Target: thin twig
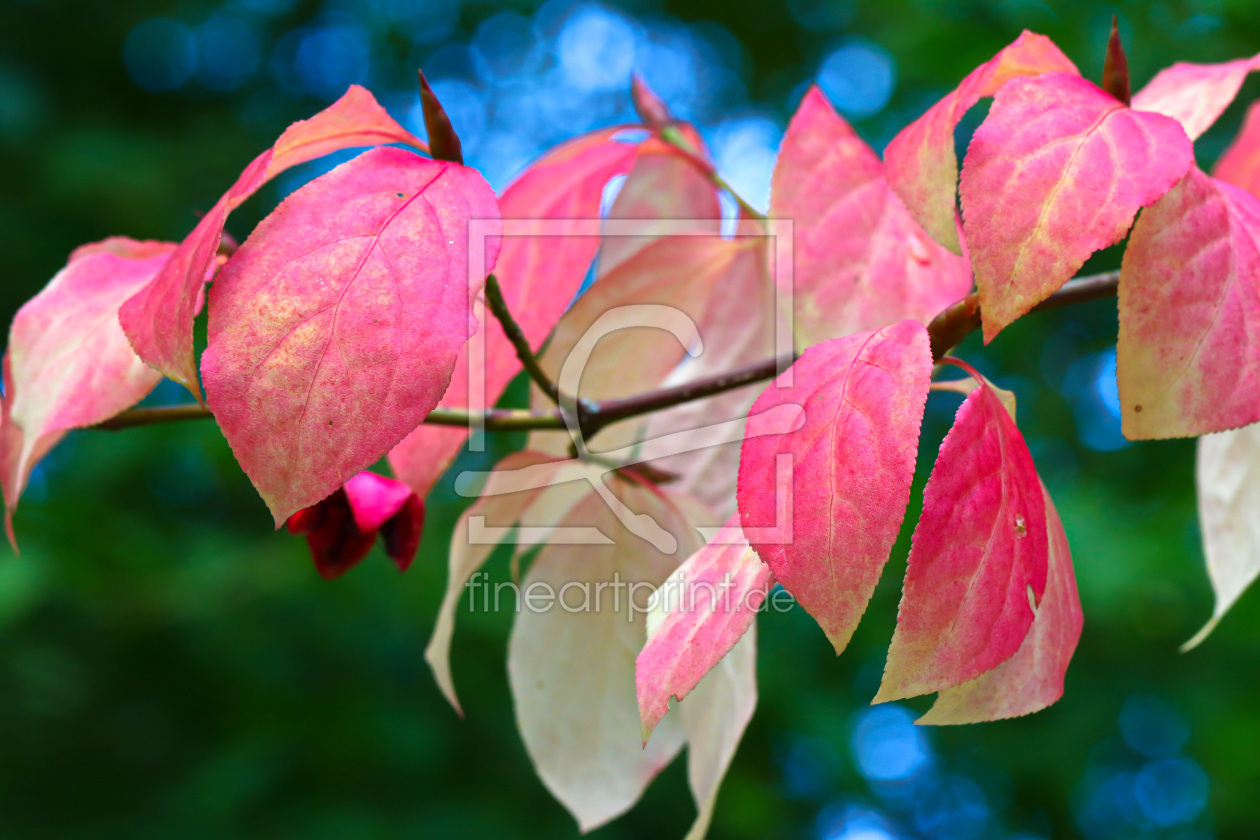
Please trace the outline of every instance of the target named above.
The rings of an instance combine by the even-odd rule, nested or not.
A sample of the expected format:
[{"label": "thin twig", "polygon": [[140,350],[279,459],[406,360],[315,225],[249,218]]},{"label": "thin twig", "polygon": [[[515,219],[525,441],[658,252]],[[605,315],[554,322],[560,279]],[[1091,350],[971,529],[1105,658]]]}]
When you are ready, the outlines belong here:
[{"label": "thin twig", "polygon": [[[210,411],[196,404],[131,409],[90,428],[112,431],[136,427],[189,420],[208,419],[214,417]],[[485,429],[489,431],[563,430],[566,426],[558,410],[549,413],[512,409],[491,409],[481,414]],[[468,427],[474,413],[464,409],[439,408],[430,412],[423,422],[429,425],[460,427]]]},{"label": "thin twig", "polygon": [[[938,361],[972,332],[981,326],[981,310],[978,292],[972,292],[938,314],[928,325],[934,361]],[[1113,271],[1073,279],[1043,301],[1032,308],[1033,312],[1050,310],[1116,296],[1120,271]]]},{"label": "thin twig", "polygon": [[148,408],[132,408],[90,428],[111,431],[142,426],[209,418],[213,416],[207,409],[196,403],[189,404]]},{"label": "thin twig", "polygon": [[506,336],[512,344],[518,358],[528,375],[543,392],[555,403],[559,403],[560,396],[558,387],[542,368],[521,328],[512,315],[503,296],[501,288],[494,274],[490,274],[487,279],[485,289],[487,305],[502,327]]},{"label": "thin twig", "polygon": [[631,397],[607,400],[593,405],[587,410],[585,427],[587,438],[606,426],[623,420],[734,390],[771,378],[794,362],[794,356],[780,359],[769,359],[692,382]]},{"label": "thin twig", "polygon": [[679,150],[687,160],[709,179],[713,185],[729,194],[739,206],[744,216],[763,221],[768,218],[750,204],[719,174],[714,166],[691,148],[674,125],[666,125],[658,131],[659,138]]},{"label": "thin twig", "polygon": [[[629,397],[584,404],[582,428],[586,437],[613,423],[740,388],[774,377],[787,360],[772,358],[674,387],[660,389]],[[974,292],[943,310],[927,325],[934,360],[938,360],[981,325],[978,296]],[[1115,296],[1118,287],[1119,271],[1073,279],[1032,310],[1049,310]],[[492,409],[481,414],[486,431],[562,430],[566,428],[560,409],[544,412],[509,409]],[[153,424],[212,417],[207,410],[195,404],[155,408],[132,409],[91,428],[113,430]],[[467,426],[472,416],[467,409],[437,408],[425,418],[426,425]]]}]

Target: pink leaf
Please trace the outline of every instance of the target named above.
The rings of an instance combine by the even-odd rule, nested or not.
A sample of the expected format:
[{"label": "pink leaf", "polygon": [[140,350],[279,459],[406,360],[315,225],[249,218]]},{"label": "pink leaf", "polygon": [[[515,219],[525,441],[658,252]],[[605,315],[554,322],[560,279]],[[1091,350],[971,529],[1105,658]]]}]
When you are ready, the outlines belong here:
[{"label": "pink leaf", "polygon": [[34,465],[68,430],[97,424],[141,401],[162,377],[137,358],[119,325],[117,315],[120,305],[155,276],[175,247],[173,243],[142,242],[118,237],[76,249],[67,266],[17,312],[11,327],[4,365],[3,421],[0,430],[0,472],[11,539],[11,518]]},{"label": "pink leaf", "polygon": [[69,255],[68,264],[73,263],[82,258],[102,253],[111,254],[133,260],[145,260],[160,256],[168,256],[177,245],[173,243],[149,240],[136,240],[123,236],[113,236],[100,241],[79,246]]},{"label": "pink leaf", "polygon": [[[740,520],[749,541],[780,582],[817,621],[838,653],[843,651],[863,613],[898,533],[908,499],[932,364],[926,329],[918,322],[904,321],[884,328],[828,341],[807,349],[789,370],[761,394],[749,415],[738,480]],[[783,405],[801,406],[805,425],[784,434],[770,410]]]},{"label": "pink leaf", "polygon": [[227,216],[266,182],[284,170],[341,149],[385,143],[406,143],[422,149],[427,147],[391,119],[366,89],[352,85],[341,99],[311,118],[291,125],[271,148],[257,157],[184,240],[155,279],[123,305],[120,316],[122,326],[137,353],[149,365],[186,387],[201,401],[193,349],[193,319],[200,305],[203,284],[210,279]]},{"label": "pink leaf", "polygon": [[[649,517],[674,538],[675,552],[665,552],[630,532],[602,498],[591,493],[559,523],[566,527],[595,527],[610,540],[604,545],[550,543],[540,548],[522,586],[523,603],[509,640],[508,671],[518,725],[529,755],[543,783],[577,820],[584,833],[629,810],[655,775],[668,764],[681,748],[684,733],[674,720],[664,720],[645,746],[640,739],[634,681],[634,657],[646,640],[644,613],[649,595],[699,543],[682,514],[666,497],[651,489],[616,477],[607,488],[634,514]],[[550,592],[552,607],[543,610],[539,600]]]},{"label": "pink leaf", "polygon": [[967,261],[948,252],[919,227],[885,181],[883,164],[837,113],[817,87],[810,87],[787,130],[772,180],[771,216],[794,220],[793,287],[795,328],[800,343],[807,346],[829,338],[886,325],[905,318],[926,321],[971,289],[971,272]]},{"label": "pink leaf", "polygon": [[1260,66],[1260,56],[1215,64],[1198,64],[1179,62],[1161,71],[1132,99],[1132,107],[1138,110],[1159,113],[1180,121],[1189,139],[1196,139],[1212,126],[1235,98],[1248,74]]},{"label": "pink leaf", "polygon": [[[497,220],[494,194],[475,171],[454,164],[428,160],[397,148],[381,148],[363,154],[297,191],[268,216],[223,268],[210,293],[209,343],[201,364],[210,406],[240,463],[279,523],[294,511],[321,500],[357,472],[371,465],[420,423],[443,395],[457,356],[472,328],[470,305],[485,277],[469,263],[468,231],[470,219]],[[497,235],[486,241],[485,270],[493,266],[498,248]]]},{"label": "pink leaf", "polygon": [[638,700],[645,738],[669,710],[670,699],[683,700],[752,627],[756,614],[774,581],[770,568],[759,559],[744,537],[736,515],[704,546],[684,562],[659,589],[653,614],[649,615],[649,640],[636,659],[636,679]]},{"label": "pink leaf", "polygon": [[962,254],[956,223],[956,197],[958,177],[954,132],[963,115],[983,97],[991,96],[1007,82],[1014,78],[1054,71],[1078,74],[1076,67],[1047,37],[1026,31],[992,59],[976,68],[950,93],[930,108],[925,114],[905,128],[891,141],[885,151],[888,183],[905,204],[913,218],[937,241],[956,254]]},{"label": "pink leaf", "polygon": [[1036,470],[1022,436],[1000,398],[987,383],[966,397],[944,442],[924,492],[923,511],[913,537],[897,625],[876,703],[943,690],[972,680],[1013,656],[1024,640],[1035,615],[1029,599],[1043,599],[1047,579],[1048,549],[1045,503]]},{"label": "pink leaf", "polygon": [[1093,252],[1117,242],[1125,235],[1138,209],[1154,202],[1184,176],[1193,163],[1192,147],[1179,123],[1166,116],[1131,110],[1084,79],[1061,73],[1050,73],[1031,79],[1015,79],[998,91],[990,114],[974,135],[963,168],[961,188],[966,234],[979,291],[986,342],[1068,281]]},{"label": "pink leaf", "polygon": [[[514,221],[547,220],[549,235],[506,235],[495,272],[508,306],[535,350],[540,347],[580,287],[599,246],[598,219],[604,189],[611,178],[630,169],[636,157],[636,146],[613,139],[624,127],[615,127],[593,132],[555,148],[530,166],[503,194],[499,205],[510,231]],[[484,359],[476,361],[484,378],[484,393],[470,394],[470,353],[480,340],[469,343],[460,355],[441,405],[445,407],[489,407],[520,369],[519,361],[496,319],[480,313],[480,301],[475,313],[484,330]],[[423,497],[450,464],[468,435],[464,428],[419,427],[389,455],[395,473]]]},{"label": "pink leaf", "polygon": [[1260,356],[1260,199],[1194,169],[1182,182],[1143,214],[1134,228],[1122,266],[1119,294],[1120,331],[1117,352],[1117,372],[1125,436],[1136,439],[1198,435],[1242,426],[1260,420]]},{"label": "pink leaf", "polygon": [[1015,654],[992,670],[971,681],[941,692],[930,710],[917,722],[923,724],[964,724],[1023,716],[1048,707],[1062,696],[1066,671],[1081,635],[1083,619],[1068,542],[1061,521],[1050,497],[1042,485],[1049,543],[1046,588],[1027,636]]},{"label": "pink leaf", "polygon": [[1260,196],[1260,102],[1255,102],[1249,107],[1243,126],[1234,141],[1219,159],[1213,173],[1216,178],[1242,188],[1254,195]]}]

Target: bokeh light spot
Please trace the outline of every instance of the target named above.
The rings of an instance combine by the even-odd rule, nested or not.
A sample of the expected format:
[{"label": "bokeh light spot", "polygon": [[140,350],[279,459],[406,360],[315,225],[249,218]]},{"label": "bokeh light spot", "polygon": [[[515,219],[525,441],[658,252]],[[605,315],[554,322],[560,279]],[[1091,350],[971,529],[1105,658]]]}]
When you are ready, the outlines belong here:
[{"label": "bokeh light spot", "polygon": [[366,32],[357,25],[346,24],[320,27],[305,33],[300,42],[295,59],[295,68],[299,82],[308,94],[331,100],[341,95],[349,85],[366,83],[370,70],[370,47]]},{"label": "bokeh light spot", "polygon": [[893,705],[884,705],[862,712],[854,728],[851,745],[859,770],[867,779],[875,781],[892,781],[908,779],[927,766],[931,758],[923,731],[913,725],[913,716],[906,708]]},{"label": "bokeh light spot", "polygon": [[197,66],[197,43],[192,30],[180,21],[170,18],[156,17],[141,22],[130,31],[124,45],[124,60],[131,78],[139,86],[153,92],[171,91],[180,88],[189,80]]},{"label": "bokeh light spot", "polygon": [[1172,707],[1157,697],[1146,695],[1136,695],[1127,699],[1121,710],[1119,718],[1119,727],[1127,745],[1140,754],[1154,758],[1169,757],[1179,752],[1186,744],[1190,735],[1189,724]]},{"label": "bokeh light spot", "polygon": [[196,74],[197,81],[208,89],[223,91],[238,88],[250,79],[257,70],[261,60],[261,46],[259,37],[252,25],[237,17],[220,14],[211,17],[196,30],[198,62]]},{"label": "bokeh light spot", "polygon": [[556,51],[560,66],[573,87],[586,91],[605,91],[621,89],[628,86],[635,61],[635,32],[633,26],[624,18],[610,11],[596,7],[582,7],[568,18],[557,40]]},{"label": "bokeh light spot", "polygon": [[895,83],[895,64],[890,54],[880,47],[863,42],[851,42],[832,52],[824,61],[819,71],[818,84],[838,110],[853,118],[870,117],[884,108],[890,99]]}]

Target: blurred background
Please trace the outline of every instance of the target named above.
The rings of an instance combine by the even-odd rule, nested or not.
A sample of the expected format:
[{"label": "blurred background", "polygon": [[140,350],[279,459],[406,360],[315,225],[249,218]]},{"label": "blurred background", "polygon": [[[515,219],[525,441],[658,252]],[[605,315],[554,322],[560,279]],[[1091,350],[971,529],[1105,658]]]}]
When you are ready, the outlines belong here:
[{"label": "blurred background", "polygon": [[[0,548],[0,836],[8,838],[253,838],[572,837],[577,828],[534,776],[515,730],[503,665],[510,614],[462,614],[453,654],[467,719],[459,720],[438,694],[421,656],[441,595],[451,523],[463,504],[446,482],[433,494],[422,556],[401,578],[380,552],[334,584],[319,579],[299,538],[271,532],[270,519],[212,424],[73,434],[37,469],[17,519],[23,556]],[[1026,27],[1052,36],[1090,77],[1098,78],[1111,15],[1118,14],[1136,87],[1172,60],[1220,61],[1260,50],[1260,5],[1248,0],[1135,0],[1123,3],[951,0],[463,0],[0,0],[0,301],[5,321],[57,271],[73,246],[114,234],[177,240],[287,124],[321,109],[352,83],[367,84],[402,123],[421,132],[414,69],[424,67],[461,135],[468,158],[500,189],[544,148],[578,132],[629,117],[628,81],[636,67],[680,115],[696,121],[729,181],[763,208],[777,143],[805,85],[814,79],[875,148]],[[839,660],[802,610],[760,620],[760,707],[725,783],[711,837],[828,839],[1249,838],[1260,836],[1260,594],[1248,594],[1198,651],[1176,652],[1211,613],[1195,512],[1192,441],[1127,444],[1120,435],[1114,374],[1115,302],[1102,302],[1018,321],[988,350],[973,337],[961,353],[1018,395],[1021,421],[1071,538],[1087,624],[1060,704],[1026,719],[962,728],[915,728],[909,723],[931,700],[870,708],[891,633],[918,495],[958,399],[936,394],[930,403],[911,515],[872,605],[850,648]],[[694,814],[679,761],[651,786],[641,806],[594,837],[683,836]],[[239,239],[284,195],[337,160],[295,170],[234,214],[228,227]],[[1204,166],[1223,150],[1260,83],[1249,82],[1237,104],[1197,146]],[[1094,258],[1085,271],[1118,266],[1115,248]],[[958,131],[961,145],[985,114],[979,106]],[[153,401],[183,400],[177,388],[161,386]],[[491,575],[507,578],[506,558],[496,555]]]}]

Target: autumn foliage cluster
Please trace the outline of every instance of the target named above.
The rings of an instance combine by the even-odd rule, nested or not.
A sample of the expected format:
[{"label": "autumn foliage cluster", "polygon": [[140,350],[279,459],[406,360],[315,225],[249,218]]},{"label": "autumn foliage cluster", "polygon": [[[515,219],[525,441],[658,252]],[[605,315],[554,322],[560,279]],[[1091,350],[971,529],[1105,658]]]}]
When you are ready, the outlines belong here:
[{"label": "autumn foliage cluster", "polygon": [[[1219,618],[1260,570],[1260,546],[1250,524],[1260,485],[1234,454],[1260,442],[1260,189],[1260,109],[1210,175],[1196,167],[1194,142],[1229,106],[1259,59],[1168,67],[1133,96],[1115,34],[1100,88],[1047,38],[1025,32],[897,135],[881,160],[813,87],[792,117],[776,164],[768,216],[739,199],[737,219],[723,219],[724,184],[697,133],[640,83],[633,92],[642,125],[601,128],[549,150],[499,196],[460,158],[458,134],[422,80],[429,145],[402,129],[362,87],[289,130],[253,161],[182,243],[112,238],[84,246],[13,321],[5,355],[0,470],[9,528],[33,466],[71,429],[123,422],[164,376],[184,385],[218,426],[276,522],[306,536],[320,574],[334,578],[365,558],[378,538],[401,570],[416,555],[427,494],[469,439],[502,428],[530,431],[527,445],[484,474],[461,475],[456,487],[476,497],[452,536],[448,587],[426,656],[441,689],[458,710],[449,656],[458,604],[499,540],[511,538],[525,587],[628,582],[656,592],[649,606],[627,596],[577,609],[519,610],[509,644],[508,667],[522,738],[543,782],[587,830],[622,814],[684,746],[699,815],[690,836],[704,835],[721,781],[756,704],[755,617],[776,583],[809,612],[839,654],[855,631],[900,531],[916,467],[920,427],[931,390],[966,395],[931,470],[914,533],[898,620],[876,702],[937,693],[922,723],[961,724],[1030,714],[1058,700],[1083,621],[1065,531],[1017,425],[1016,399],[946,351],[977,324],[989,343],[1018,318],[1086,283],[1119,297],[1117,371],[1125,434],[1132,439],[1204,436],[1199,471],[1203,528]],[[227,216],[279,172],[338,149],[376,146],[290,194],[239,247],[223,236]],[[1119,276],[1071,280],[1091,254],[1129,238]],[[965,112],[988,96],[993,101],[959,168],[953,134]],[[532,382],[531,409],[492,407],[523,367]],[[209,345],[196,359],[193,322],[205,310]],[[609,183],[624,176],[614,202],[600,215]],[[386,456],[395,478],[364,471]]]}]

